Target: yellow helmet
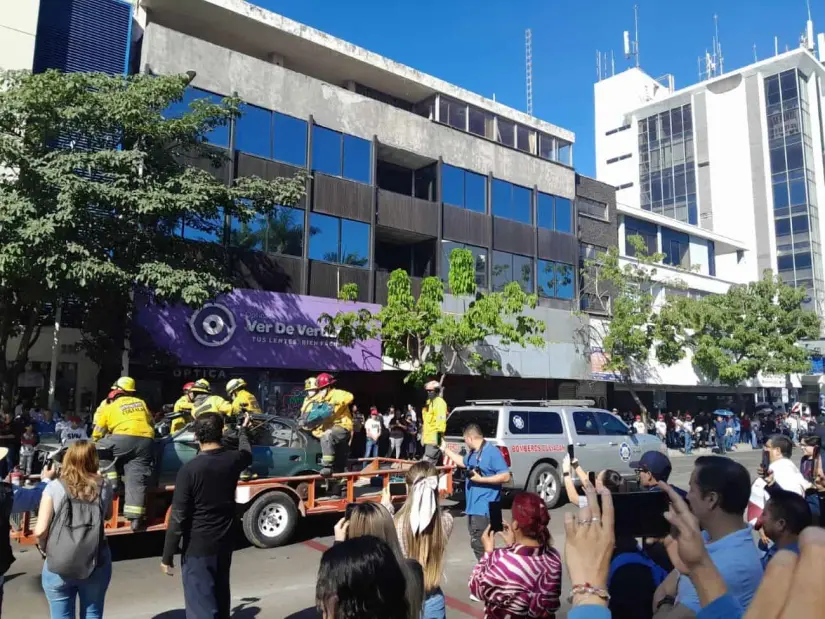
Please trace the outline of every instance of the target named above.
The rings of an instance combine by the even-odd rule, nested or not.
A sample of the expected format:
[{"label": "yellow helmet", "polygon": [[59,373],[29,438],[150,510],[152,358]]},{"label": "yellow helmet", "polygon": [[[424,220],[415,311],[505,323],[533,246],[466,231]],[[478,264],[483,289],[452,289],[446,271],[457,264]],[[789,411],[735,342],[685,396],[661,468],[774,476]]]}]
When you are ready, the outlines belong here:
[{"label": "yellow helmet", "polygon": [[209,382],[205,379],[199,379],[193,384],[189,391],[195,393],[211,393],[211,387]]},{"label": "yellow helmet", "polygon": [[317,381],[316,377],[312,376],[305,380],[304,387],[305,391],[317,391],[318,389]]},{"label": "yellow helmet", "polygon": [[126,392],[136,392],[136,384],[133,378],[125,376],[118,379],[115,383],[115,388],[119,389]]},{"label": "yellow helmet", "polygon": [[245,380],[241,378],[233,378],[227,382],[225,389],[226,389],[227,394],[231,395],[234,392],[238,390],[247,386],[247,384]]}]

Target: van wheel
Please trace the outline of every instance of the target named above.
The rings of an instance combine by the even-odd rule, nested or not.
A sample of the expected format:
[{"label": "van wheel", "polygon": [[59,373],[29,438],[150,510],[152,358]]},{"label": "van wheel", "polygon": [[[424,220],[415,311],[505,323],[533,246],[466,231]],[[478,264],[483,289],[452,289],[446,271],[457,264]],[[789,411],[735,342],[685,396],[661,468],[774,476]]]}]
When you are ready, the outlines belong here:
[{"label": "van wheel", "polygon": [[257,498],[243,516],[242,521],[244,535],[250,543],[259,548],[272,548],[284,545],[289,542],[296,528],[300,515],[294,501],[284,493],[275,491],[267,493]]},{"label": "van wheel", "polygon": [[539,463],[534,468],[529,477],[526,489],[539,495],[544,501],[548,509],[554,508],[559,501],[561,496],[561,481],[557,470],[551,463]]}]

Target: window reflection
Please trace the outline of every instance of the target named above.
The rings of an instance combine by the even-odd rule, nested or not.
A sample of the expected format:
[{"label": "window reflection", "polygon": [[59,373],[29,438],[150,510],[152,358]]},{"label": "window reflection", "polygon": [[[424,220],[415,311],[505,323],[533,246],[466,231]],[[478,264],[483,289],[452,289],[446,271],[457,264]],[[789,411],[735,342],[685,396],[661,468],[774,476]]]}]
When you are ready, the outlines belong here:
[{"label": "window reflection", "polygon": [[341,134],[314,124],[312,131],[312,166],[313,170],[336,176],[341,176],[342,170]]},{"label": "window reflection", "polygon": [[[217,104],[221,103],[222,97],[216,94],[197,88],[189,87],[184,92],[181,101],[175,102],[169,105],[164,114],[165,118],[180,118],[186,113],[191,111],[190,105],[195,101],[200,100],[205,100],[210,103]],[[229,148],[229,124],[221,126],[215,128],[206,134],[207,141],[212,144],[225,148]]]},{"label": "window reflection", "polygon": [[312,169],[333,176],[338,176],[367,184],[371,183],[371,143],[366,140],[331,130],[314,124],[312,138]]},{"label": "window reflection", "polygon": [[467,244],[459,243],[451,241],[442,241],[442,281],[449,284],[449,270],[451,253],[455,249],[466,249],[471,251],[474,257],[475,263],[475,282],[478,288],[483,289],[487,289],[487,250],[483,248]]},{"label": "window reflection", "polygon": [[274,159],[301,167],[306,167],[306,155],[307,125],[306,121],[283,114],[274,112]]},{"label": "window reflection", "polygon": [[311,213],[310,218],[311,231],[309,245],[309,259],[358,267],[367,267],[369,260],[369,225],[362,222],[353,221],[316,213]]},{"label": "window reflection", "polygon": [[300,209],[282,206],[278,206],[270,215],[257,215],[251,222],[240,222],[233,219],[230,234],[230,242],[232,246],[274,254],[301,256],[303,248],[304,224],[304,211]]},{"label": "window reflection", "polygon": [[444,203],[450,205],[482,213],[486,212],[486,191],[487,177],[456,167],[445,164],[442,167],[442,191]]},{"label": "window reflection", "polygon": [[556,298],[568,300],[573,299],[575,292],[575,271],[572,265],[550,261],[539,260],[537,276],[538,294],[543,297],[550,298]]},{"label": "window reflection", "polygon": [[253,155],[270,159],[272,155],[271,149],[272,145],[271,133],[272,125],[272,113],[268,110],[248,104],[241,104],[241,115],[236,122],[236,131],[235,146],[237,150]]},{"label": "window reflection", "polygon": [[204,218],[193,215],[188,215],[184,219],[180,229],[182,238],[193,241],[208,243],[223,243],[224,237],[224,218],[222,210],[220,208],[213,216]]},{"label": "window reflection", "polygon": [[493,179],[492,202],[493,214],[499,217],[510,219],[528,224],[532,222],[531,204],[532,196],[532,191],[528,188],[513,184],[499,179]]}]

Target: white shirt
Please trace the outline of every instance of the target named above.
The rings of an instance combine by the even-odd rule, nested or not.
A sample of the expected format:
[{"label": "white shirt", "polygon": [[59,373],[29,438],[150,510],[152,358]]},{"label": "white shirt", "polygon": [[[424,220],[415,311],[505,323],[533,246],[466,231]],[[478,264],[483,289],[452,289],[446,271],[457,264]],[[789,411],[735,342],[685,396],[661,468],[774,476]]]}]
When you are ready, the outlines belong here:
[{"label": "white shirt", "polygon": [[89,439],[85,425],[80,425],[76,428],[73,428],[69,425],[62,429],[61,434],[61,443],[64,445],[68,445],[81,440],[89,440]]},{"label": "white shirt", "polygon": [[388,430],[389,429],[390,423],[394,416],[394,414],[390,413],[382,416],[383,420],[384,428],[385,426]]},{"label": "white shirt", "polygon": [[414,422],[417,422],[417,414],[414,408],[412,408],[407,411],[408,414]]},{"label": "white shirt", "polygon": [[806,489],[812,486],[802,475],[798,468],[790,459],[783,458],[770,464],[769,469],[773,474],[775,483],[783,489],[787,491],[792,492],[804,497]]},{"label": "white shirt", "polygon": [[691,421],[685,421],[683,424],[683,430],[687,433],[692,435],[693,433],[693,422]]},{"label": "white shirt", "polygon": [[667,432],[667,426],[666,422],[662,420],[658,420],[655,424],[656,430],[657,435],[661,436],[665,436]]},{"label": "white shirt", "polygon": [[375,418],[371,417],[365,421],[365,430],[368,438],[374,441],[379,439],[381,435],[382,429],[382,422]]},{"label": "white shirt", "polygon": [[633,426],[636,431],[636,433],[640,434],[644,434],[646,433],[646,429],[645,424],[641,421],[634,421]]}]

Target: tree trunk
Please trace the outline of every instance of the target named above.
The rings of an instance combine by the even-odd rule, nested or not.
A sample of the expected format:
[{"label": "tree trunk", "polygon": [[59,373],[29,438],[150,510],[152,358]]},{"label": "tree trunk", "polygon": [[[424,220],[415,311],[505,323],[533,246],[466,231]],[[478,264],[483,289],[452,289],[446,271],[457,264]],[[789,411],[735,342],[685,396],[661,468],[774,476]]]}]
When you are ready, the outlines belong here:
[{"label": "tree trunk", "polygon": [[648,410],[644,404],[639,397],[637,392],[629,379],[625,379],[625,383],[632,397],[639,408],[642,419],[646,426],[647,425],[649,416]]}]

